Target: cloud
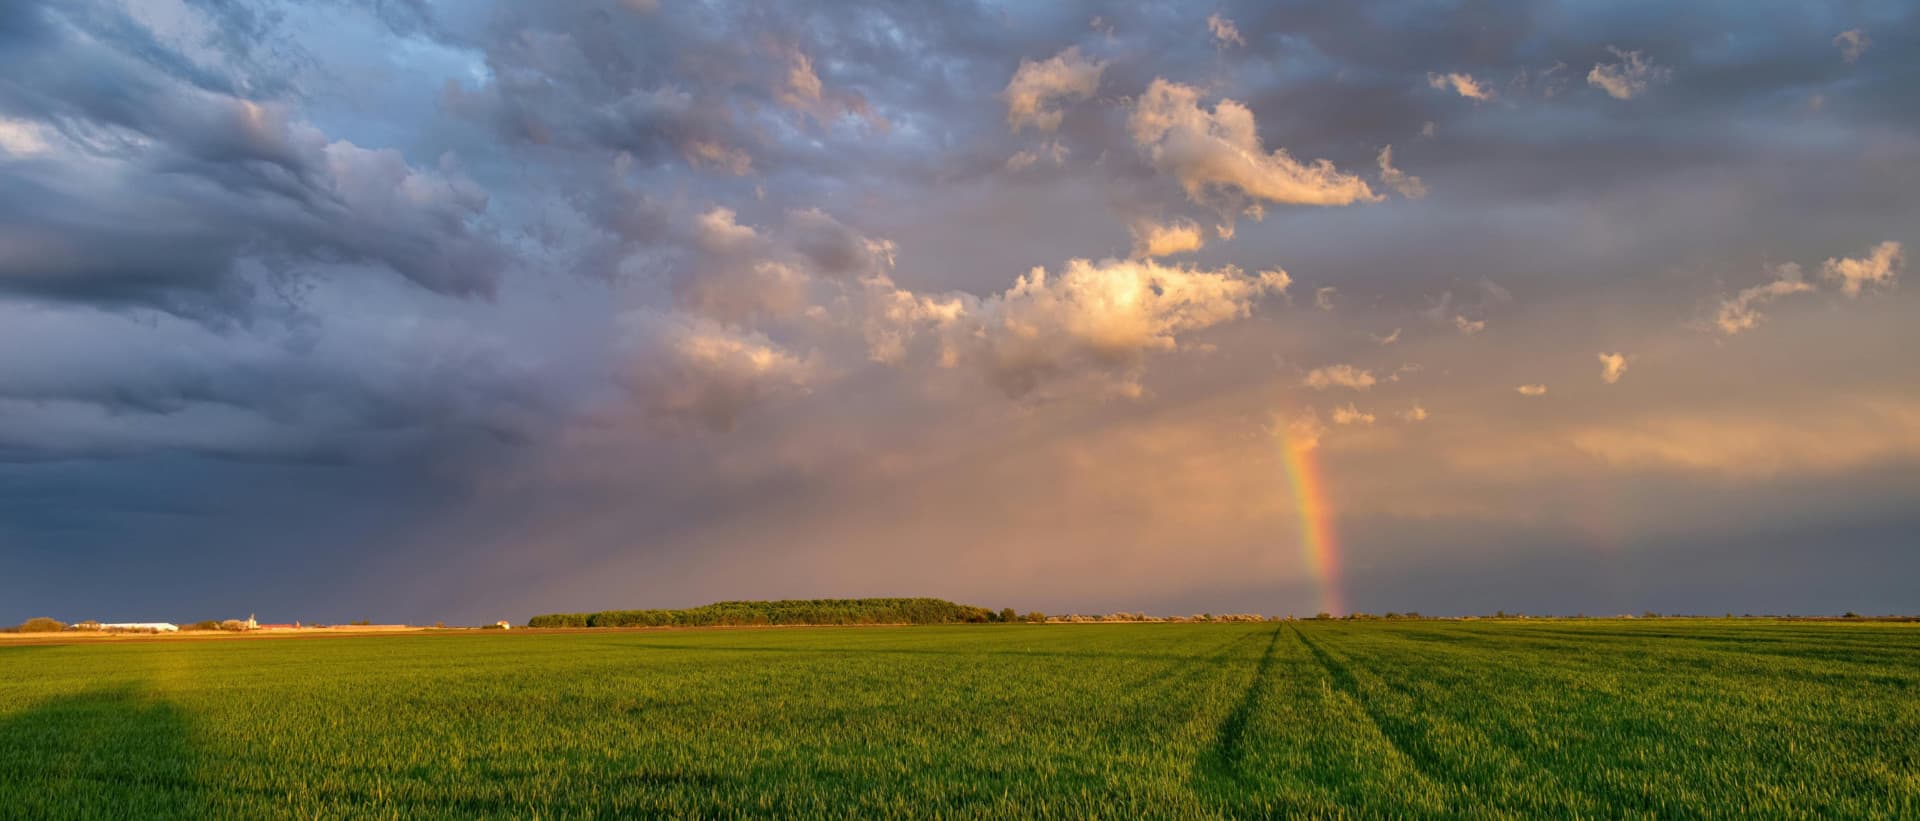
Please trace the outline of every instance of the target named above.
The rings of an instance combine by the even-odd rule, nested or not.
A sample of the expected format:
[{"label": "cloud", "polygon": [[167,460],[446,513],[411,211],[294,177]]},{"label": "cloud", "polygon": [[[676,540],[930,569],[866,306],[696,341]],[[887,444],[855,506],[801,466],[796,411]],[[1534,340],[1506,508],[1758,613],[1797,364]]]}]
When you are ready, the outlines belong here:
[{"label": "cloud", "polygon": [[1056,106],[1060,102],[1090,98],[1096,93],[1107,62],[1084,57],[1076,46],[1070,46],[1054,56],[1042,61],[1023,60],[1002,93],[1008,109],[1007,120],[1010,129],[1017,132],[1029,126],[1043,132],[1056,131],[1062,122],[1063,114]]},{"label": "cloud", "polygon": [[743,413],[759,404],[808,392],[821,375],[821,367],[810,357],[796,355],[763,335],[699,316],[638,310],[623,318],[624,345],[632,357],[622,377],[651,417],[673,423],[691,423],[711,431],[730,431]]},{"label": "cloud", "polygon": [[1588,85],[1599,88],[1613,98],[1623,100],[1632,99],[1647,90],[1650,85],[1663,82],[1670,78],[1672,70],[1654,64],[1638,51],[1624,51],[1609,45],[1608,50],[1621,60],[1617,63],[1596,63],[1587,76]]},{"label": "cloud", "polygon": [[1233,21],[1216,13],[1209,15],[1207,22],[1208,28],[1215,40],[1217,46],[1224,47],[1229,45],[1242,46],[1246,44],[1239,30]]},{"label": "cloud", "polygon": [[0,151],[18,157],[23,157],[46,153],[49,149],[49,145],[40,126],[34,122],[0,117]]},{"label": "cloud", "polygon": [[1333,310],[1335,306],[1334,299],[1337,293],[1337,288],[1333,286],[1323,286],[1316,289],[1314,295],[1315,307],[1320,310],[1327,311]]},{"label": "cloud", "polygon": [[879,275],[893,269],[897,247],[892,241],[870,237],[848,227],[818,208],[808,208],[790,212],[787,216],[786,233],[794,249],[817,275],[841,279]]},{"label": "cloud", "polygon": [[1409,199],[1423,198],[1429,192],[1420,177],[1409,175],[1392,165],[1392,145],[1386,145],[1380,152],[1377,159],[1382,183]]},{"label": "cloud", "polygon": [[1516,387],[1516,392],[1524,396],[1533,397],[1543,396],[1547,393],[1547,386],[1543,384],[1527,384]]},{"label": "cloud", "polygon": [[1493,100],[1494,92],[1477,81],[1469,74],[1461,73],[1450,73],[1446,74],[1430,73],[1427,76],[1429,86],[1437,90],[1452,91],[1463,97],[1480,101]]},{"label": "cloud", "polygon": [[1619,353],[1599,353],[1598,359],[1602,365],[1602,381],[1607,384],[1616,384],[1628,368],[1628,357]]},{"label": "cloud", "polygon": [[861,116],[872,128],[883,129],[888,125],[885,120],[874,114],[864,96],[854,93],[828,91],[815,70],[813,60],[798,48],[777,49],[783,54],[787,65],[776,88],[775,98],[782,106],[811,116],[818,124],[827,125],[844,116]]},{"label": "cloud", "polygon": [[1866,52],[1871,45],[1871,41],[1862,29],[1857,28],[1845,31],[1834,37],[1832,42],[1839,48],[1846,63],[1854,63]]},{"label": "cloud", "polygon": [[1089,373],[1106,380],[1108,387],[1125,395],[1138,394],[1137,373],[1147,354],[1173,352],[1181,335],[1248,316],[1258,298],[1284,289],[1287,278],[1270,273],[1250,277],[1233,267],[1211,270],[1161,265],[1150,260],[1106,260],[1098,263],[1080,259],[1070,261],[1056,278],[1037,266],[1010,289],[980,301],[961,321],[948,323],[947,347],[983,366],[991,382],[1012,397],[1027,395],[1048,380]]},{"label": "cloud", "polygon": [[1060,141],[1050,141],[1036,149],[1023,149],[1010,156],[1004,165],[1009,172],[1018,172],[1034,166],[1044,158],[1056,166],[1064,165],[1070,149]]},{"label": "cloud", "polygon": [[696,167],[708,167],[728,172],[736,176],[744,176],[752,172],[752,156],[743,150],[728,147],[715,140],[700,139],[689,142],[685,149],[688,163]]},{"label": "cloud", "polygon": [[1288,446],[1305,451],[1315,450],[1329,431],[1314,410],[1309,408],[1302,412],[1283,416],[1276,415],[1271,430],[1283,439]]},{"label": "cloud", "polygon": [[1774,268],[1775,279],[1767,283],[1750,287],[1741,291],[1734,297],[1722,303],[1714,320],[1715,326],[1724,334],[1730,336],[1757,327],[1763,317],[1758,308],[1762,305],[1785,296],[1813,291],[1813,286],[1805,281],[1800,265],[1785,263]]},{"label": "cloud", "polygon": [[1911,402],[1878,397],[1847,396],[1825,399],[1818,414],[1783,414],[1757,409],[1709,413],[1652,410],[1628,424],[1582,425],[1566,434],[1575,449],[1618,469],[1653,468],[1714,473],[1732,477],[1764,477],[1793,472],[1828,473],[1920,455],[1920,409]]},{"label": "cloud", "polygon": [[1220,207],[1226,214],[1240,211],[1246,199],[1283,204],[1337,206],[1381,200],[1360,177],[1340,172],[1326,159],[1302,165],[1282,149],[1264,151],[1251,110],[1231,99],[1221,99],[1210,112],[1201,107],[1199,89],[1157,77],[1135,104],[1128,126],[1135,144],[1146,153],[1155,168],[1177,178],[1191,201]]},{"label": "cloud", "polygon": [[1335,409],[1332,413],[1332,418],[1337,425],[1372,425],[1376,420],[1375,415],[1361,411],[1351,402],[1346,405]]},{"label": "cloud", "polygon": [[1843,293],[1850,297],[1857,297],[1866,285],[1887,285],[1893,282],[1904,262],[1902,245],[1898,242],[1888,241],[1876,245],[1866,258],[1829,258],[1823,263],[1821,274],[1823,279],[1839,281]]},{"label": "cloud", "polygon": [[1459,333],[1466,336],[1476,335],[1484,331],[1488,324],[1486,320],[1471,320],[1463,315],[1455,314],[1452,321]]},{"label": "cloud", "polygon": [[1363,391],[1377,384],[1376,378],[1370,371],[1353,367],[1348,364],[1336,364],[1310,370],[1302,382],[1304,386],[1317,390],[1339,387]]},{"label": "cloud", "polygon": [[1394,344],[1399,341],[1402,332],[1401,328],[1397,327],[1387,334],[1373,336],[1374,341],[1383,346]]},{"label": "cloud", "polygon": [[[929,328],[940,334],[966,317],[978,302],[964,295],[926,296],[899,288],[890,278],[883,275],[864,280],[862,284],[866,291],[865,312],[862,328],[870,361],[897,366],[906,360],[908,343],[920,329]],[[940,364],[945,368],[957,365],[958,349],[943,348]]]},{"label": "cloud", "polygon": [[1429,412],[1420,404],[1416,403],[1398,415],[1403,421],[1412,422],[1419,422],[1427,420],[1430,416]]},{"label": "cloud", "polygon": [[1259,278],[1270,293],[1285,295],[1294,281],[1285,269],[1273,268],[1260,271]]},{"label": "cloud", "polygon": [[1201,227],[1192,220],[1181,219],[1163,224],[1144,220],[1135,222],[1131,227],[1134,240],[1133,255],[1137,258],[1154,258],[1198,251],[1203,247],[1205,239]]}]

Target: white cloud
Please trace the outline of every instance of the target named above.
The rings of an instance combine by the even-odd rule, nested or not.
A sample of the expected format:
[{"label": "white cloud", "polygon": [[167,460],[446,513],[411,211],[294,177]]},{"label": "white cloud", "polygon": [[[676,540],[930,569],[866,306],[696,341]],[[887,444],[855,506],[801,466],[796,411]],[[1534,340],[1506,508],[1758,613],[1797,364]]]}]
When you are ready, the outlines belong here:
[{"label": "white cloud", "polygon": [[1763,316],[1758,310],[1759,306],[1784,296],[1813,291],[1813,286],[1805,282],[1800,265],[1787,263],[1774,268],[1775,277],[1773,281],[1745,289],[1721,305],[1714,321],[1716,326],[1723,334],[1732,335],[1757,327]]},{"label": "white cloud", "polygon": [[1591,70],[1587,78],[1589,85],[1599,88],[1615,99],[1630,99],[1644,92],[1651,84],[1663,82],[1670,78],[1671,72],[1668,68],[1657,66],[1637,51],[1626,51],[1610,46],[1608,50],[1621,60],[1617,63],[1596,64]]},{"label": "white cloud", "polygon": [[1303,380],[1302,385],[1317,390],[1323,390],[1335,387],[1341,387],[1359,391],[1363,391],[1377,384],[1378,380],[1370,371],[1356,368],[1348,364],[1337,364],[1310,370]]},{"label": "white cloud", "polygon": [[1598,359],[1602,365],[1602,380],[1607,384],[1616,384],[1628,368],[1628,357],[1619,353],[1599,353]]},{"label": "white cloud", "polygon": [[1389,333],[1385,335],[1373,337],[1374,341],[1383,346],[1395,344],[1399,339],[1402,332],[1401,328],[1396,327]]},{"label": "white cloud", "polygon": [[1857,28],[1842,32],[1834,38],[1832,42],[1839,47],[1844,60],[1849,63],[1854,63],[1866,52],[1871,45],[1871,41],[1862,29]]},{"label": "white cloud", "polygon": [[1002,95],[1008,106],[1007,124],[1015,133],[1028,126],[1044,132],[1056,131],[1064,115],[1055,105],[1059,102],[1093,97],[1107,63],[1082,56],[1077,46],[1071,46],[1045,61],[1023,60]]},{"label": "white cloud", "polygon": [[1315,290],[1315,307],[1321,310],[1328,311],[1333,310],[1335,306],[1334,299],[1338,290],[1333,286],[1323,286]]},{"label": "white cloud", "polygon": [[1427,420],[1430,416],[1429,412],[1420,404],[1416,403],[1408,409],[1400,413],[1400,418],[1405,421],[1410,422],[1419,422]]},{"label": "white cloud", "polygon": [[1361,411],[1352,402],[1333,410],[1332,417],[1335,423],[1339,425],[1372,425],[1376,420],[1375,415]]},{"label": "white cloud", "polygon": [[1427,195],[1428,191],[1422,180],[1417,176],[1408,175],[1393,165],[1392,158],[1392,145],[1387,145],[1380,152],[1377,159],[1382,183],[1409,199],[1418,199]]},{"label": "white cloud", "polygon": [[1205,240],[1201,225],[1191,220],[1181,219],[1165,224],[1144,220],[1135,222],[1131,227],[1134,240],[1133,256],[1137,258],[1153,258],[1197,251],[1204,246]]},{"label": "white cloud", "polygon": [[1207,18],[1208,29],[1215,39],[1217,46],[1224,47],[1228,45],[1245,46],[1245,41],[1237,27],[1233,21],[1216,13],[1211,15]]},{"label": "white cloud", "polygon": [[1848,297],[1857,297],[1866,285],[1884,285],[1892,283],[1904,262],[1902,245],[1898,242],[1888,241],[1875,246],[1866,258],[1829,258],[1824,262],[1821,273],[1824,279],[1839,281],[1842,290]]},{"label": "white cloud", "polygon": [[1547,387],[1543,384],[1527,384],[1516,387],[1516,392],[1524,396],[1533,397],[1541,396],[1547,393]]},{"label": "white cloud", "polygon": [[1329,160],[1299,163],[1282,148],[1268,153],[1262,146],[1252,111],[1232,99],[1221,99],[1210,112],[1201,107],[1199,89],[1157,77],[1137,102],[1128,124],[1133,139],[1160,171],[1176,176],[1191,201],[1217,206],[1227,215],[1247,209],[1246,199],[1285,204],[1336,206],[1381,200],[1360,177],[1338,171]]},{"label": "white cloud", "polygon": [[1483,320],[1471,320],[1463,315],[1456,314],[1452,321],[1456,328],[1462,335],[1471,336],[1483,332],[1487,326],[1487,322]]},{"label": "white cloud", "polygon": [[1431,88],[1444,91],[1450,90],[1464,97],[1481,101],[1491,100],[1494,96],[1494,92],[1477,81],[1468,73],[1450,73],[1446,74],[1428,73],[1428,82]]}]

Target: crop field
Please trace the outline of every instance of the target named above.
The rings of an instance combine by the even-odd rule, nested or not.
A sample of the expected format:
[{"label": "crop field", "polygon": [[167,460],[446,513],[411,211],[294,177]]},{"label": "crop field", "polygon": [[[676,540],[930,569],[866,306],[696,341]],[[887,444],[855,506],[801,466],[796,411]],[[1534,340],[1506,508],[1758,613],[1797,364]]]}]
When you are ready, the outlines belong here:
[{"label": "crop field", "polygon": [[1621,816],[1920,817],[1920,629],[1913,625],[1658,621],[1595,621],[1062,625],[433,634],[381,637],[0,645],[0,805],[12,817],[776,815],[1210,817],[1321,816],[1617,817]]}]

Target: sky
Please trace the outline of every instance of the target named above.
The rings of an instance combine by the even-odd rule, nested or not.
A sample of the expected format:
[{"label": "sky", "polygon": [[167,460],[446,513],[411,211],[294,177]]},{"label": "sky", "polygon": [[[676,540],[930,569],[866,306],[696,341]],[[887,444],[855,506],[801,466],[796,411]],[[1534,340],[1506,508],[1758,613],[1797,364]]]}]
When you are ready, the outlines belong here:
[{"label": "sky", "polygon": [[695,605],[721,599],[923,595],[1045,612],[1806,613],[1920,612],[1920,298],[1911,282],[1920,222],[1920,10],[1906,2],[979,3],[325,0],[13,0],[0,5],[0,618],[488,622],[544,612]]}]

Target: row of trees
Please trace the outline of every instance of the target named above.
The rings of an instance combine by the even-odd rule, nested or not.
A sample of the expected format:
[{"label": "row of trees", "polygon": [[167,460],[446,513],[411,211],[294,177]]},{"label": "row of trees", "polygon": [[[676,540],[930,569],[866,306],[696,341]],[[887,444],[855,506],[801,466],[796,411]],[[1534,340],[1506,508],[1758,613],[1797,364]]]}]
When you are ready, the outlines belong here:
[{"label": "row of trees", "polygon": [[990,623],[1021,620],[1011,608],[998,611],[932,598],[871,598],[867,599],[823,599],[763,601],[730,601],[683,609],[610,610],[591,613],[546,614],[530,618],[528,627],[570,627],[819,625]]}]

